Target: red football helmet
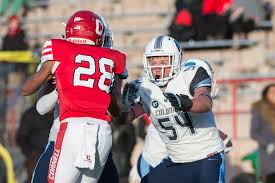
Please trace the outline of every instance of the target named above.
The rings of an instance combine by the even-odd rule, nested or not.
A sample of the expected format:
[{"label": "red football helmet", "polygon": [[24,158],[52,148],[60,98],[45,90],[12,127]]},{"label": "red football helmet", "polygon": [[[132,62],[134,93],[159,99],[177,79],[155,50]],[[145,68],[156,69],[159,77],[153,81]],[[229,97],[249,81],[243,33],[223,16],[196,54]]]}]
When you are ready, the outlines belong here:
[{"label": "red football helmet", "polygon": [[67,22],[66,27],[66,39],[69,41],[80,44],[87,44],[99,46],[102,46],[104,39],[104,26],[102,21],[100,17],[96,14],[91,11],[78,11],[72,15]]}]

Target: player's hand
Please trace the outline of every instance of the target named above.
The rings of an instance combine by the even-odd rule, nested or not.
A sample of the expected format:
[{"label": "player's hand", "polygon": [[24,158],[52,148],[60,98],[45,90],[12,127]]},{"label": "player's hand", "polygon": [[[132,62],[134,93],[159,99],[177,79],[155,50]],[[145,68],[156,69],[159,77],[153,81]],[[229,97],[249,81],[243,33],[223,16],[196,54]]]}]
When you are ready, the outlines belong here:
[{"label": "player's hand", "polygon": [[175,94],[168,92],[166,93],[164,93],[164,95],[170,102],[172,106],[179,110],[185,111],[189,111],[192,107],[193,103],[191,99],[186,95],[179,94]]},{"label": "player's hand", "polygon": [[139,90],[138,86],[133,83],[126,83],[124,87],[123,93],[122,96],[123,112],[128,112],[130,110],[131,106],[132,106],[139,102],[140,100],[140,96],[138,94],[138,90]]}]

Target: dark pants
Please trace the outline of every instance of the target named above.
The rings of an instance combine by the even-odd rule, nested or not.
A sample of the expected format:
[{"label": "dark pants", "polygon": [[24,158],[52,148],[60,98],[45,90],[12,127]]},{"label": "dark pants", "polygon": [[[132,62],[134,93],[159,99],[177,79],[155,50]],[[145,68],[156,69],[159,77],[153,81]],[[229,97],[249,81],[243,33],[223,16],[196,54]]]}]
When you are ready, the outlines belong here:
[{"label": "dark pants", "polygon": [[25,163],[27,170],[27,181],[26,179],[25,183],[30,183],[32,178],[32,174],[35,168],[36,164],[39,159],[40,155],[41,155],[42,151],[32,150],[31,154],[30,154],[26,157],[26,161]]},{"label": "dark pants", "polygon": [[203,159],[198,161],[187,163],[173,163],[170,158],[164,159],[163,162],[153,169],[143,178],[141,182],[144,183],[180,183],[178,182],[187,183],[225,183],[224,176],[224,158],[222,153]]},{"label": "dark pants", "polygon": [[99,180],[98,183],[119,183],[119,178],[117,169],[113,161],[112,156],[112,154],[111,151],[108,157],[107,161],[104,168]]},{"label": "dark pants", "polygon": [[275,173],[271,173],[273,174],[269,174],[266,176],[266,180],[265,183],[275,183]]},{"label": "dark pants", "polygon": [[50,159],[53,153],[54,149],[54,144],[56,144],[52,141],[48,143],[44,152],[40,157],[39,161],[38,161],[34,170],[32,179],[32,183],[47,183],[48,167],[49,167]]},{"label": "dark pants", "polygon": [[[51,157],[53,153],[54,149],[54,144],[56,144],[52,141],[48,143],[44,152],[41,156],[39,160],[33,173],[32,183],[47,183],[48,169]],[[112,154],[110,153],[109,155],[106,163],[101,176],[98,182],[99,183],[119,183],[119,179],[116,167],[114,163],[112,158]]]}]

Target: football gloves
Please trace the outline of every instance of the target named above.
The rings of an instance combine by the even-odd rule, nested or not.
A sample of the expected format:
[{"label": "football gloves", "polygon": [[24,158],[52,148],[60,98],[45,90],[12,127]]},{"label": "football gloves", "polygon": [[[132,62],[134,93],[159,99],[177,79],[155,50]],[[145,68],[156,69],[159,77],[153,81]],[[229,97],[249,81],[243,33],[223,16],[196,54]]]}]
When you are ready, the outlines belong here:
[{"label": "football gloves", "polygon": [[171,105],[177,109],[177,110],[188,111],[192,108],[193,103],[191,99],[186,95],[180,94],[175,94],[168,92],[163,94],[165,95],[164,96],[170,101]]},{"label": "football gloves", "polygon": [[138,94],[139,87],[136,84],[132,83],[126,83],[123,90],[122,99],[123,108],[122,109],[123,112],[128,112],[130,110],[131,106],[135,105],[136,104],[140,101],[140,96]]}]

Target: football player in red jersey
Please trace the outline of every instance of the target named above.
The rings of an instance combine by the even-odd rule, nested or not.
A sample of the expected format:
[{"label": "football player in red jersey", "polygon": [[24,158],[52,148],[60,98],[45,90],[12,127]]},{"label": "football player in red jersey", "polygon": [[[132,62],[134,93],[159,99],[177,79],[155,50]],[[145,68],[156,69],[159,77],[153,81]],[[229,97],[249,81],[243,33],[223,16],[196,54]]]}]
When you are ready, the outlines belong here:
[{"label": "football player in red jersey", "polygon": [[55,75],[60,107],[60,119],[61,123],[57,138],[53,155],[50,163],[48,175],[48,182],[53,183],[59,183],[61,182],[72,183],[76,181],[81,182],[97,182],[103,169],[112,145],[111,128],[109,124],[110,119],[106,112],[109,111],[112,116],[119,116],[121,111],[121,79],[120,75],[124,73],[125,69],[125,55],[115,50],[101,47],[104,40],[103,30],[104,28],[101,18],[96,14],[90,11],[78,11],[71,16],[68,21],[66,27],[66,40],[56,39],[48,40],[43,47],[41,60],[42,66],[40,70],[27,79],[23,86],[22,91],[22,95],[29,95],[35,92],[46,81]]}]

